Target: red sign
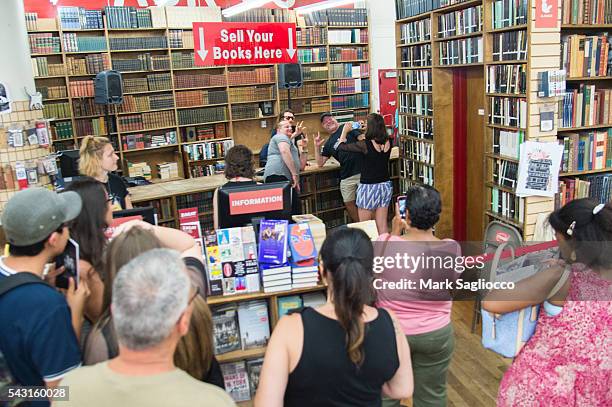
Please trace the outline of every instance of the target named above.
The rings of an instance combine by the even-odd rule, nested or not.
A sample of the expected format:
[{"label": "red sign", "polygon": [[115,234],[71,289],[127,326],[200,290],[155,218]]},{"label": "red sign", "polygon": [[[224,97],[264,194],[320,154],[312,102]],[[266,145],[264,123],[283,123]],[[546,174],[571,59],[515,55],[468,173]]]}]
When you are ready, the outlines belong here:
[{"label": "red sign", "polygon": [[283,210],[283,197],[282,188],[274,188],[272,189],[229,193],[230,215],[250,214],[254,213],[278,210]]},{"label": "red sign", "polygon": [[395,118],[397,107],[397,101],[398,77],[396,69],[378,69],[379,83],[379,110],[387,126],[395,126]]},{"label": "red sign", "polygon": [[196,55],[195,64],[199,66],[224,65],[297,63],[296,32],[295,23],[224,23],[193,23],[193,31]]},{"label": "red sign", "polygon": [[535,23],[535,28],[556,28],[558,25],[558,0],[536,0]]},{"label": "red sign", "polygon": [[201,244],[201,240],[202,236],[200,222],[199,224],[198,208],[194,207],[195,208],[186,208],[178,210],[179,218],[179,229],[193,237],[197,241]]}]

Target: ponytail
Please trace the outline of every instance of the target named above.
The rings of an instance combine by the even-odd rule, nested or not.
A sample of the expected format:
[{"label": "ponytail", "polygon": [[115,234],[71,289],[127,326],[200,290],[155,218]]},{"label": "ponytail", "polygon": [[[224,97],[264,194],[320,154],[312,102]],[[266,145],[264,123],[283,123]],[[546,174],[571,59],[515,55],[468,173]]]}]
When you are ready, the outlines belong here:
[{"label": "ponytail", "polygon": [[375,291],[372,284],[373,247],[371,241],[362,230],[346,228],[336,231],[326,239],[321,249],[321,256],[325,269],[331,277],[332,293],[335,314],[346,335],[347,354],[352,362],[359,367],[363,362],[365,357],[363,350],[365,332],[365,325],[363,319],[364,306],[375,302]]}]

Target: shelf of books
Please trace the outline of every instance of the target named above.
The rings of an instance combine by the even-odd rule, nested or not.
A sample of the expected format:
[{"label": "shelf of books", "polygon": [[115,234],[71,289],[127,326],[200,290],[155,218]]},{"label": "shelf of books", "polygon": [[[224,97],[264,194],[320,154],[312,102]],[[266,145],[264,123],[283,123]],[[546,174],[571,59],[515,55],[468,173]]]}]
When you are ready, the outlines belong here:
[{"label": "shelf of books", "polygon": [[[289,91],[279,90],[276,65],[217,66],[203,67],[195,66],[192,21],[221,21],[220,9],[204,7],[135,8],[113,6],[98,10],[86,10],[81,7],[58,7],[58,19],[38,19],[34,12],[26,15],[33,68],[37,90],[43,94],[45,118],[49,119],[55,151],[79,147],[80,139],[87,135],[109,135],[121,159],[125,175],[167,179],[205,176],[222,172],[224,152],[235,143],[245,144],[256,152],[267,142],[280,110],[290,106],[311,131],[319,128],[318,114],[329,110],[341,120],[363,119],[370,108],[370,77],[367,16],[365,9],[328,10],[297,18],[293,11],[264,9],[245,12],[229,20],[235,21],[297,22],[298,59],[303,65],[304,87]],[[124,100],[121,105],[111,106],[108,117],[103,106],[94,104],[93,79],[98,72],[113,68],[123,75]]]},{"label": "shelf of books", "polygon": [[555,198],[555,207],[561,206],[572,199],[590,197],[602,203],[612,201],[612,105],[611,101],[612,67],[609,58],[610,31],[612,20],[612,12],[609,1],[599,1],[573,0],[562,3],[561,48],[561,69],[566,69],[567,81],[566,92],[559,102],[559,120],[557,136],[564,149],[559,187],[559,192]]}]

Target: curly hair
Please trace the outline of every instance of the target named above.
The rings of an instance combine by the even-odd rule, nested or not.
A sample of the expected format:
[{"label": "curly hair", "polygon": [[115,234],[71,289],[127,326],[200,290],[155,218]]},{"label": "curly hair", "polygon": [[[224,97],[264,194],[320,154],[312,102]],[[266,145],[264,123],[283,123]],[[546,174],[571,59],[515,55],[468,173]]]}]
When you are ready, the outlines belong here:
[{"label": "curly hair", "polygon": [[228,179],[237,178],[235,177],[253,178],[255,173],[253,162],[253,154],[251,150],[244,145],[237,145],[231,148],[230,148],[225,157],[225,177]]},{"label": "curly hair", "polygon": [[430,186],[425,185],[423,186],[413,186],[408,188],[406,192],[406,207],[409,217],[411,226],[421,230],[427,230],[433,228],[440,218],[442,208],[440,194],[436,189]]}]

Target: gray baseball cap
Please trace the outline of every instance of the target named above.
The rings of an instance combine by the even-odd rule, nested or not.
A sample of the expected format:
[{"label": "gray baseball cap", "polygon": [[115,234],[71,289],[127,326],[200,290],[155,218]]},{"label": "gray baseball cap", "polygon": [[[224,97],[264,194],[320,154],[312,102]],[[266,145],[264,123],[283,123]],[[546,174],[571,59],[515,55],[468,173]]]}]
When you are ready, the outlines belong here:
[{"label": "gray baseball cap", "polygon": [[43,241],[64,223],[72,220],[78,216],[82,207],[82,201],[78,193],[71,191],[58,194],[48,189],[39,187],[33,187],[16,193],[7,203],[2,214],[2,225],[7,241],[16,246],[28,246]]}]

